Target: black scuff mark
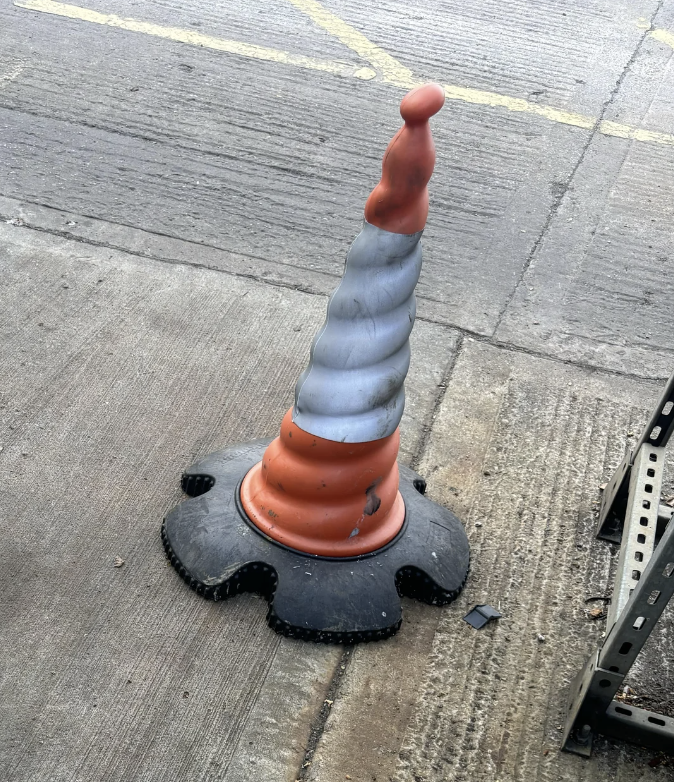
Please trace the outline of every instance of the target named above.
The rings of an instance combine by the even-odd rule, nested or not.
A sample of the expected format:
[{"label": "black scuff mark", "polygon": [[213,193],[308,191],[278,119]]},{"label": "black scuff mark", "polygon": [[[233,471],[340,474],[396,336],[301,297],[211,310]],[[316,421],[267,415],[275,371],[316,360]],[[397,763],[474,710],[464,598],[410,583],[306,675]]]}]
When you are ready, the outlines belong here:
[{"label": "black scuff mark", "polygon": [[378,511],[381,504],[381,498],[376,494],[376,490],[382,479],[381,477],[375,480],[366,490],[366,494],[367,500],[363,511],[365,516],[371,516]]}]

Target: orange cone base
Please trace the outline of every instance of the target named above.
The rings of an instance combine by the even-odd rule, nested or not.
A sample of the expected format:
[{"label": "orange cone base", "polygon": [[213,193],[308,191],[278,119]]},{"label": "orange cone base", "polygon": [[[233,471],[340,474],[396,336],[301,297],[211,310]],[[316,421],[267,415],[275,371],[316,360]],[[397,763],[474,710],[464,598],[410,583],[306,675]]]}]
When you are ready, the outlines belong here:
[{"label": "orange cone base", "polygon": [[405,518],[405,504],[398,489],[399,477],[397,458],[399,446],[399,430],[383,439],[365,443],[338,443],[309,434],[292,423],[292,411],[288,411],[282,422],[280,435],[266,449],[263,459],[248,472],[241,484],[240,499],[247,516],[266,536],[296,551],[326,557],[352,557],[376,551],[394,539],[402,528]]}]

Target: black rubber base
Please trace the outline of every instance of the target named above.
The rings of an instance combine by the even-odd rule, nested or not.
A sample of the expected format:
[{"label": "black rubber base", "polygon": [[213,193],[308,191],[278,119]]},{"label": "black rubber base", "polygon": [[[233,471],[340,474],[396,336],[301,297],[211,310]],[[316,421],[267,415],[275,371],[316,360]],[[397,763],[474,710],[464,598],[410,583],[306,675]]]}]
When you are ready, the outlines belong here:
[{"label": "black rubber base", "polygon": [[238,500],[240,482],[252,466],[260,460],[270,440],[258,440],[214,453],[192,466],[182,477],[183,490],[192,497],[171,511],[163,522],[162,538],[167,555],[184,580],[206,599],[221,600],[247,590],[262,594],[269,600],[268,625],[288,637],[331,643],[352,643],[383,639],[396,633],[402,621],[400,595],[406,595],[434,605],[448,604],[460,593],[469,571],[469,549],[466,535],[458,519],[446,509],[426,499],[421,493],[426,486],[421,478],[406,467],[400,466],[400,490],[406,506],[405,526],[396,539],[381,550],[360,557],[346,559],[324,558],[292,551],[267,538],[247,520]]}]

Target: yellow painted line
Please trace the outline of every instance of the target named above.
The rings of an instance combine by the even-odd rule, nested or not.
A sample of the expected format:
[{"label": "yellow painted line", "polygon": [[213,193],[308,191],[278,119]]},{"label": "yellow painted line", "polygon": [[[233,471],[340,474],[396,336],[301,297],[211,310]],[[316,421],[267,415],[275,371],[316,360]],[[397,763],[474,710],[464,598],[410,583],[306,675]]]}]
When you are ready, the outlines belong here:
[{"label": "yellow painted line", "polygon": [[599,126],[598,130],[605,135],[635,140],[641,142],[662,144],[665,145],[674,145],[674,135],[660,132],[647,130],[609,121],[602,121]]},{"label": "yellow painted line", "polygon": [[[336,38],[376,68],[383,81],[407,90],[423,84],[414,76],[413,72],[368,39],[360,32],[325,8],[316,0],[287,0],[296,8],[311,18],[317,25]],[[445,84],[443,88],[447,99],[454,100],[538,116],[550,121],[589,130],[593,129],[598,122],[595,118],[497,93]],[[597,129],[601,134],[645,142],[674,145],[674,135],[649,131],[608,121],[601,121]],[[658,30],[667,38],[667,42],[674,47],[674,35]]]},{"label": "yellow painted line", "polygon": [[674,34],[666,30],[662,29],[655,29],[649,33],[650,36],[663,43],[664,43],[674,49]]},{"label": "yellow painted line", "polygon": [[566,111],[549,106],[530,102],[525,100],[491,92],[447,85],[443,85],[446,97],[451,100],[459,100],[465,102],[503,108],[515,112],[519,112],[537,115],[554,122],[592,130],[597,120],[587,116]]},{"label": "yellow painted line", "polygon": [[284,51],[252,45],[237,41],[222,39],[179,28],[162,26],[129,18],[124,18],[111,14],[104,14],[77,6],[48,0],[15,0],[14,5],[23,8],[83,21],[122,29],[251,58],[344,76],[349,76],[364,79],[372,79],[377,75],[372,69],[356,65],[292,54]]},{"label": "yellow painted line", "polygon": [[380,74],[383,81],[405,89],[410,89],[418,85],[419,81],[410,70],[385,51],[367,39],[363,34],[334,14],[326,9],[316,0],[288,0],[292,5],[310,18],[316,24],[371,64]]},{"label": "yellow painted line", "polygon": [[[407,90],[423,84],[410,70],[385,51],[371,42],[360,32],[325,8],[316,0],[287,0],[296,8],[311,18],[316,24],[371,64],[379,73],[383,81]],[[593,128],[597,121],[592,118],[496,93],[451,85],[443,85],[447,99],[507,109],[507,110],[538,115],[552,121],[588,129]]]},{"label": "yellow painted line", "polygon": [[[520,99],[498,94],[465,88],[460,88],[449,85],[443,85],[447,99],[460,100],[466,102],[506,108],[510,111],[533,114],[558,123],[591,130],[596,124],[598,120],[588,116],[569,112],[545,105],[533,103]],[[599,123],[597,130],[604,135],[634,140],[642,142],[669,145],[674,145],[674,135],[661,132],[647,130],[602,119]]]},{"label": "yellow painted line", "polygon": [[[413,72],[350,25],[325,8],[316,0],[287,0],[297,9],[311,18],[314,23],[336,38],[368,63],[372,68],[335,61],[320,59],[210,36],[188,30],[160,25],[98,12],[53,0],[15,0],[14,5],[27,9],[109,26],[255,59],[367,80],[375,79],[408,91],[421,84]],[[591,117],[497,93],[452,85],[443,85],[447,99],[539,116],[549,121],[589,130],[595,128],[597,120]],[[604,135],[650,143],[674,145],[674,135],[652,131],[608,121],[601,121],[596,129]],[[655,30],[650,35],[674,47],[674,34],[661,30]]]},{"label": "yellow painted line", "polygon": [[[316,0],[287,0],[296,8],[311,18],[316,24],[371,64],[379,72],[382,81],[409,90],[423,83],[406,67],[385,51],[370,41],[360,32],[325,8]],[[596,119],[496,93],[451,85],[443,85],[447,99],[507,109],[510,111],[521,112],[538,115],[551,121],[588,129],[592,129],[596,123]]]}]

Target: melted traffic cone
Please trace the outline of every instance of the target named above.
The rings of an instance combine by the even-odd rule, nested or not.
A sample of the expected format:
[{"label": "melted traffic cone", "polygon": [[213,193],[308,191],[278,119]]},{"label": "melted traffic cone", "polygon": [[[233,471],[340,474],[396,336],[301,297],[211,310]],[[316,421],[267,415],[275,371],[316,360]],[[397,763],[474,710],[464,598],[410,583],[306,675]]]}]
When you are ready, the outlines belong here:
[{"label": "melted traffic cone", "polygon": [[329,301],[327,319],[312,345],[310,365],[298,382],[294,412],[285,416],[279,437],[272,442],[261,461],[243,480],[240,502],[251,521],[268,536],[289,547],[310,554],[338,557],[354,556],[374,551],[391,541],[402,528],[406,510],[398,488],[398,428],[404,405],[403,382],[409,366],[409,338],[415,315],[414,291],[421,266],[419,241],[428,213],[428,183],[435,163],[435,151],[428,121],[444,104],[444,93],[438,85],[430,84],[413,90],[402,101],[400,111],[405,123],[389,144],[383,160],[381,180],[368,198],[365,209],[366,226],[350,250],[342,282]]},{"label": "melted traffic cone", "polygon": [[428,213],[429,201],[427,185],[433,172],[435,161],[435,149],[428,120],[442,108],[445,98],[443,89],[438,84],[429,84],[416,88],[407,94],[400,104],[400,112],[405,123],[388,145],[383,161],[382,178],[367,200],[364,215],[367,222],[384,230],[399,234],[412,234],[424,229]]},{"label": "melted traffic cone", "polygon": [[431,603],[446,604],[457,596],[468,574],[469,550],[465,534],[454,514],[422,497],[426,482],[409,469],[398,466],[399,426],[404,407],[404,383],[410,360],[409,336],[416,316],[414,291],[421,268],[421,238],[428,211],[428,182],[433,171],[435,152],[428,121],[444,104],[443,88],[431,83],[413,90],[403,99],[400,110],[405,123],[386,148],[380,181],[366,201],[364,226],[349,250],[343,279],[329,301],[325,323],[313,341],[309,363],[296,384],[294,406],[284,417],[279,438],[229,447],[192,466],[183,476],[183,489],[194,498],[179,505],[166,517],[162,534],[168,556],[185,580],[202,595],[218,600],[243,590],[262,591],[269,599],[268,623],[276,630],[292,637],[342,643],[383,638],[395,633],[401,622],[400,593]]}]

